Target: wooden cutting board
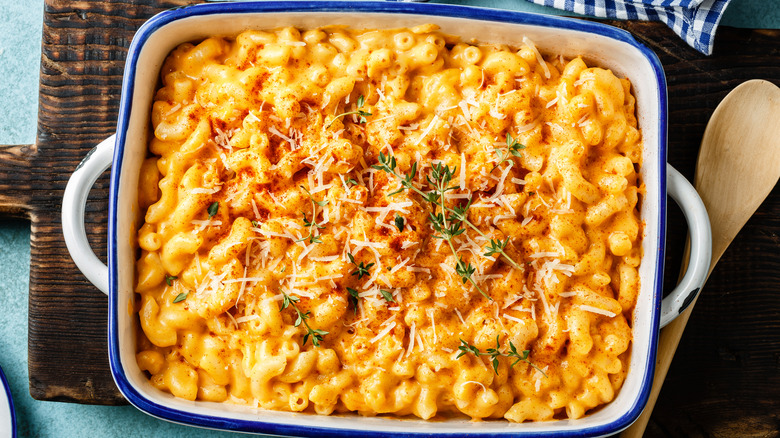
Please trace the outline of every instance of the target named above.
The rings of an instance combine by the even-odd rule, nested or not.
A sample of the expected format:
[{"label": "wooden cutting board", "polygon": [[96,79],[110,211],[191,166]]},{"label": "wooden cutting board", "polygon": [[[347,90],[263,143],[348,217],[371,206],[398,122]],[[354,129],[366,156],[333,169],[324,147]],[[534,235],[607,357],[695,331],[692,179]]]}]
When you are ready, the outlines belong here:
[{"label": "wooden cutting board", "polygon": [[[67,252],[60,228],[61,197],[68,178],[88,150],[115,130],[125,56],[135,30],[147,19],[163,9],[193,3],[185,0],[87,1],[45,0],[38,133],[35,145],[0,146],[0,216],[29,218],[32,228],[29,309],[29,361],[30,393],[35,399],[97,404],[125,404],[113,382],[107,359],[107,298],[82,277]],[[776,435],[780,427],[780,293],[780,190],[775,190],[724,255],[699,301],[648,428],[647,436]],[[662,59],[669,86],[669,161],[691,179],[704,127],[717,104],[733,88],[746,79],[763,78],[780,85],[780,31],[719,29],[713,57],[706,57],[693,50],[661,23],[610,22],[644,40]],[[104,175],[96,184],[87,206],[87,230],[96,253],[105,260],[108,176]],[[674,207],[669,213],[667,291],[677,277],[685,234],[682,216]]]}]

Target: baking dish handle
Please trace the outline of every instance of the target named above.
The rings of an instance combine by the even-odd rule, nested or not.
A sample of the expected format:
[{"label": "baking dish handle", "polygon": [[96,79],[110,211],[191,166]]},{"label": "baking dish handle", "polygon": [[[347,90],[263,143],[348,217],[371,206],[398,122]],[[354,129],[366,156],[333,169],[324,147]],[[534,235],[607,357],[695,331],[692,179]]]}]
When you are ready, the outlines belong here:
[{"label": "baking dish handle", "polygon": [[[116,135],[112,135],[92,149],[77,167],[69,180],[64,193],[62,205],[62,225],[65,242],[69,252],[77,266],[90,282],[103,292],[108,294],[108,269],[93,252],[88,242],[84,225],[84,214],[88,194],[97,179],[112,163]],[[711,231],[709,219],[704,205],[693,186],[673,166],[667,165],[667,189],[670,196],[680,205],[690,229],[691,241],[690,263],[684,276],[676,288],[662,301],[660,326],[664,327],[686,309],[701,289],[706,279],[711,260]]]},{"label": "baking dish handle", "polygon": [[108,295],[108,269],[94,253],[88,241],[85,229],[85,210],[88,194],[97,179],[112,164],[116,135],[112,135],[93,148],[84,158],[70,177],[64,192],[62,203],[62,227],[65,243],[72,258],[79,269],[91,283],[104,293]]},{"label": "baking dish handle", "polygon": [[711,227],[707,211],[701,199],[693,186],[688,182],[686,178],[670,165],[667,164],[667,192],[681,208],[689,228],[690,242],[690,258],[685,274],[675,289],[662,301],[660,327],[667,325],[686,309],[694,300],[706,281],[712,257],[712,244]]}]

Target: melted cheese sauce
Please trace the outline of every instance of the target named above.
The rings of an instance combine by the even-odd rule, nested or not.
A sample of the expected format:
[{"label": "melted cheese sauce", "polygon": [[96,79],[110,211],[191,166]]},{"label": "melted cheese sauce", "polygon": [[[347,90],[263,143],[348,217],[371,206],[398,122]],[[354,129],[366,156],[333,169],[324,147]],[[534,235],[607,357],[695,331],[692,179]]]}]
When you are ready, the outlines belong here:
[{"label": "melted cheese sauce", "polygon": [[[502,418],[517,422],[579,417],[614,398],[628,368],[632,313],[639,287],[642,227],[636,206],[643,189],[637,172],[641,163],[641,144],[629,82],[579,59],[541,55],[527,37],[519,47],[464,43],[428,25],[412,29],[360,30],[332,27],[307,30],[248,31],[231,38],[211,38],[176,48],[165,61],[152,111],[150,153],[142,168],[138,203],[146,215],[138,234],[139,256],[137,264],[138,362],[153,385],[178,397],[305,412],[412,415],[427,419],[440,415],[465,415],[474,419]],[[396,173],[427,195],[434,166],[446,166],[452,173],[443,202],[449,211],[469,205],[462,228],[449,245],[434,228],[429,215],[443,212],[415,191],[404,188],[399,177],[377,168],[380,154],[394,159]],[[492,242],[506,242],[505,254],[486,255]],[[464,265],[474,270],[467,279],[458,272]]]}]

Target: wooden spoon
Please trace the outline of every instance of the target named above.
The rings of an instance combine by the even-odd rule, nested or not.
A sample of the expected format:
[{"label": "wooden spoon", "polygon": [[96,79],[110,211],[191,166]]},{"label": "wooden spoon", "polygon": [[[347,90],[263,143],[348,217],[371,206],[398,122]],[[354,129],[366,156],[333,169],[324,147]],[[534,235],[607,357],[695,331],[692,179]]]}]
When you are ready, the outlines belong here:
[{"label": "wooden spoon", "polygon": [[[712,231],[712,257],[710,273],[733,239],[771,191],[780,177],[780,92],[780,88],[765,80],[751,80],[740,85],[727,95],[714,112],[705,130],[698,158],[694,184],[706,207],[711,221]],[[621,438],[638,438],[643,435],[671,362],[695,303],[695,299],[686,310],[660,332],[654,379],[647,405],[637,421],[621,434]]]}]

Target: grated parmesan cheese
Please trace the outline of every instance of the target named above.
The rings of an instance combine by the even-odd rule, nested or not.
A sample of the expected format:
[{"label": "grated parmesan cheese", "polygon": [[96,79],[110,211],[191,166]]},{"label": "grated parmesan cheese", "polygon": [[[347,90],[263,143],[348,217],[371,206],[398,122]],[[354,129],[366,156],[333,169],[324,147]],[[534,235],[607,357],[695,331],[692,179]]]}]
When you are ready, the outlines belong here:
[{"label": "grated parmesan cheese", "polygon": [[461,160],[460,171],[459,175],[460,189],[465,191],[466,189],[466,162],[465,153],[462,152],[460,156]]},{"label": "grated parmesan cheese", "polygon": [[416,329],[415,323],[416,322],[412,321],[410,326],[409,337],[409,345],[406,354],[407,355],[411,354],[414,348],[415,341]]},{"label": "grated parmesan cheese", "polygon": [[[430,123],[428,125],[425,131],[418,138],[415,144],[413,145],[419,145],[420,142],[429,134],[432,129],[434,125],[438,120],[438,115],[434,114],[434,116]],[[423,160],[419,160],[417,161],[421,161]]]},{"label": "grated parmesan cheese", "polygon": [[216,187],[210,189],[204,188],[195,188],[190,191],[190,193],[197,194],[205,194],[209,195],[217,193],[221,190],[222,186],[214,186]]},{"label": "grated parmesan cheese", "polygon": [[396,325],[396,321],[393,321],[386,327],[378,333],[375,337],[370,340],[370,343],[374,343],[385,336],[393,330]]},{"label": "grated parmesan cheese", "polygon": [[514,163],[513,161],[509,161],[509,164],[502,170],[501,175],[496,186],[495,192],[492,196],[488,198],[488,201],[492,201],[499,197],[503,194],[504,187],[504,183],[509,173],[512,168]]},{"label": "grated parmesan cheese", "polygon": [[[248,315],[237,318],[235,320],[238,324],[255,320],[259,320],[261,318],[257,315],[253,314],[249,315]],[[280,299],[283,299],[283,296],[281,294],[279,295]]]},{"label": "grated parmesan cheese", "polygon": [[286,135],[285,135],[276,128],[273,126],[269,126],[268,131],[272,134],[283,139],[284,140],[289,143],[292,150],[296,150],[297,149],[297,145],[294,139]]},{"label": "grated parmesan cheese", "polygon": [[221,226],[222,222],[219,220],[210,219],[212,220],[192,220],[191,223],[199,227],[196,231],[199,232],[210,226]]},{"label": "grated parmesan cheese", "polygon": [[466,325],[466,322],[465,322],[463,317],[460,311],[456,308],[454,310],[460,320],[462,324]]},{"label": "grated parmesan cheese", "polygon": [[606,316],[611,318],[616,316],[616,314],[610,311],[605,310],[600,308],[588,305],[580,304],[582,305],[578,305],[578,306],[581,310],[602,315]]},{"label": "grated parmesan cheese", "polygon": [[525,35],[522,40],[524,44],[528,46],[534,53],[539,63],[543,70],[546,79],[549,79],[551,77],[549,68],[547,64],[533,42],[528,38]]},{"label": "grated parmesan cheese", "polygon": [[377,248],[382,249],[387,247],[386,243],[379,242],[361,241],[354,239],[350,239],[349,242],[353,245],[360,247],[374,248],[375,249]]},{"label": "grated parmesan cheese", "polygon": [[524,323],[524,321],[519,318],[518,318],[505,313],[501,315],[506,319],[519,323]]}]

